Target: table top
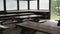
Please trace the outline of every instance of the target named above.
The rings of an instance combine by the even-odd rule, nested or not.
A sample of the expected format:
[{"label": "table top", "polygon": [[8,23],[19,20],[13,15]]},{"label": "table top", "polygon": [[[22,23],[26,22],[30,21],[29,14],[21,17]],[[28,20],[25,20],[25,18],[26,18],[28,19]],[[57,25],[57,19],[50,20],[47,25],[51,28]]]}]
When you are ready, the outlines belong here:
[{"label": "table top", "polygon": [[0,24],[0,28],[9,28],[9,27],[1,25]]},{"label": "table top", "polygon": [[50,20],[46,20],[46,22],[44,23],[37,23],[29,21],[30,22],[19,23],[21,24],[18,23],[17,25],[26,27],[38,30],[47,32],[51,33],[52,31],[56,31],[60,30],[60,26],[57,26],[58,21]]}]

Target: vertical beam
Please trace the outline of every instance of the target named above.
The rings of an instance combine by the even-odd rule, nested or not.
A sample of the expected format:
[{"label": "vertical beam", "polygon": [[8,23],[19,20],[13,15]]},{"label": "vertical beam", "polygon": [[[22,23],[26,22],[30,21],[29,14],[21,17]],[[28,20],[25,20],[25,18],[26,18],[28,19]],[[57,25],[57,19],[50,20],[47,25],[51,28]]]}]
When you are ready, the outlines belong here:
[{"label": "vertical beam", "polygon": [[28,10],[30,10],[30,0],[28,0]]},{"label": "vertical beam", "polygon": [[39,10],[39,0],[37,0],[37,10]]},{"label": "vertical beam", "polygon": [[17,0],[17,10],[19,10],[19,0]]},{"label": "vertical beam", "polygon": [[51,14],[51,0],[49,0],[49,13],[50,11],[49,15],[49,19],[52,19],[50,18]]},{"label": "vertical beam", "polygon": [[4,6],[4,10],[6,13],[6,0],[3,0]]},{"label": "vertical beam", "polygon": [[51,0],[49,0],[49,10],[51,13]]}]

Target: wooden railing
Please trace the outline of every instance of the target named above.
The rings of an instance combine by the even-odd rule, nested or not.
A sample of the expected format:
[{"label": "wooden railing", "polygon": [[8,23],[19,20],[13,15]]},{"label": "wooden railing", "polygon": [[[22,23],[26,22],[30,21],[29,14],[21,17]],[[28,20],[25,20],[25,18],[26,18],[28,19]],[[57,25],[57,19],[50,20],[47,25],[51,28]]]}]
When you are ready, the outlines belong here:
[{"label": "wooden railing", "polygon": [[[21,16],[27,16],[27,15],[42,15],[42,17],[32,17],[32,19],[50,19],[50,12],[38,12],[38,11],[37,12],[30,11],[28,12],[28,11],[25,11],[25,12],[4,12],[4,13],[2,12],[0,13],[0,21],[3,21],[1,23],[5,20],[5,21],[10,19],[13,18],[14,20],[17,20],[17,22],[14,23],[18,23],[24,19],[26,18],[20,18]],[[26,14],[26,13],[31,13],[31,14]],[[23,13],[23,15],[22,14]],[[18,17],[16,18],[16,17]],[[25,13],[25,14],[24,14]],[[28,17],[29,18],[29,17]]]}]

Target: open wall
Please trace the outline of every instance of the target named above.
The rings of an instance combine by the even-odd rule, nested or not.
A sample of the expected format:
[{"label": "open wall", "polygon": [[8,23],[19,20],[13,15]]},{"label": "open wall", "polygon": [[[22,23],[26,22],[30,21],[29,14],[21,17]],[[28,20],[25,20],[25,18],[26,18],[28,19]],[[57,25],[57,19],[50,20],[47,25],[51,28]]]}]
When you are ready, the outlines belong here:
[{"label": "open wall", "polygon": [[51,19],[54,20],[59,20],[60,18],[60,0],[51,0]]}]

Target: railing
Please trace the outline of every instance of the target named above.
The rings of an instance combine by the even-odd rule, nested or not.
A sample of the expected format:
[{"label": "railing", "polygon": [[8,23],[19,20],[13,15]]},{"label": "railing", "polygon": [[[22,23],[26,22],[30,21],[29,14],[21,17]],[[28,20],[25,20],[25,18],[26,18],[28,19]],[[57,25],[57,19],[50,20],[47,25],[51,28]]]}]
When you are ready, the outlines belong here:
[{"label": "railing", "polygon": [[22,11],[20,12],[10,12],[0,13],[0,20],[1,22],[0,23],[4,23],[2,22],[7,21],[11,19],[12,20],[15,20],[15,22],[14,21],[12,22],[17,23],[23,22],[24,19],[29,19],[30,18],[34,20],[32,21],[36,20],[45,19],[49,19],[50,15],[49,12],[42,12],[36,11],[38,12],[32,11],[27,12],[29,11]]}]

